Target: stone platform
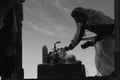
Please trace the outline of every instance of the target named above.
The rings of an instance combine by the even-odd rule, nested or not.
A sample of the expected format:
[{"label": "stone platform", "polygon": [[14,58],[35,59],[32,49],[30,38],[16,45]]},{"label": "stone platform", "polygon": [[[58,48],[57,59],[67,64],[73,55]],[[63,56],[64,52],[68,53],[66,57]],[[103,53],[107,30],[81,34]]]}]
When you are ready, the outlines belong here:
[{"label": "stone platform", "polygon": [[74,78],[78,79],[86,77],[85,69],[84,65],[81,64],[81,62],[78,62],[74,64],[56,64],[52,65],[46,64],[42,64],[38,65],[38,71],[37,69],[38,73],[37,72],[38,79],[43,79],[45,78],[48,79],[46,78],[51,79],[59,79],[63,78],[66,79],[70,78],[71,79],[76,79]]},{"label": "stone platform", "polygon": [[106,78],[104,77],[99,78],[93,77],[87,77],[83,79],[69,79],[71,78],[67,79],[62,78],[60,79],[46,79],[48,78],[41,79],[23,79],[26,80],[120,80],[120,78],[115,77],[117,78],[113,77],[109,78],[111,77]]}]

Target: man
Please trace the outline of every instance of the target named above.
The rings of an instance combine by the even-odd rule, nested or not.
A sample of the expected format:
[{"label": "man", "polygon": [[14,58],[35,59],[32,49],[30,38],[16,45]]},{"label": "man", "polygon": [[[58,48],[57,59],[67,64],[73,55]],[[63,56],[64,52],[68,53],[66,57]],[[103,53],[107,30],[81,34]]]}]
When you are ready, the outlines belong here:
[{"label": "man", "polygon": [[[75,8],[72,12],[71,15],[74,19],[76,23],[77,27],[77,31],[75,37],[74,35],[74,39],[70,42],[72,43],[67,47],[64,49],[68,50],[72,50],[73,49],[79,44],[83,37],[85,33],[85,29],[86,30],[90,31],[96,34],[97,35],[93,40],[86,43],[87,45],[94,46],[95,48],[95,53],[96,51],[95,58],[95,63],[97,71],[97,76],[107,76],[111,74],[114,70],[114,52],[115,44],[114,40],[115,41],[113,32],[114,28],[114,20],[113,20],[109,17],[98,11],[90,9],[86,9],[81,7],[77,7],[79,8]],[[83,45],[82,48],[84,48]]]}]

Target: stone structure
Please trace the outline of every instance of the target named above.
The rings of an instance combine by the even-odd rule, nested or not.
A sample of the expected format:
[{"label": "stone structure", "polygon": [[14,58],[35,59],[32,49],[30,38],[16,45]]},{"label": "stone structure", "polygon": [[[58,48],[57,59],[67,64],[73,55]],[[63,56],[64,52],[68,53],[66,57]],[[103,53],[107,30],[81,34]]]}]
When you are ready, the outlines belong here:
[{"label": "stone structure", "polygon": [[17,36],[15,38],[16,42],[15,51],[16,49],[15,62],[15,68],[12,76],[12,80],[17,80],[15,79],[20,80],[24,79],[24,69],[22,67],[22,28],[23,24],[22,26],[23,16],[23,2],[25,2],[25,0],[16,0],[16,4],[15,2],[14,7],[15,5],[14,10],[14,15],[15,19],[14,23],[16,27],[16,33],[13,35]]},{"label": "stone structure", "polygon": [[[6,50],[5,51],[7,51],[7,52],[3,52],[1,54],[3,53],[4,56],[6,58],[2,60],[6,61],[6,62],[0,65],[4,65],[5,66],[5,68],[4,67],[1,68],[5,69],[5,71],[3,70],[4,74],[7,74],[8,72],[4,72],[7,71],[7,68],[10,70],[9,68],[12,63],[8,61],[6,61],[8,59],[8,56],[10,59],[11,57],[15,57],[13,58],[14,60],[13,61],[15,65],[12,68],[14,68],[14,73],[13,74],[16,76],[17,80],[22,80],[24,76],[23,76],[24,75],[23,73],[24,73],[23,69],[22,69],[22,21],[23,21],[23,3],[25,0],[13,0],[11,1],[11,0],[3,0],[3,2],[4,4],[0,5],[0,10],[3,10],[4,13],[3,14],[5,14],[4,18],[5,18],[5,22],[4,22],[6,26],[3,27],[7,32],[6,32],[4,30],[0,32],[4,32],[4,34],[6,34],[6,35],[11,35],[6,37],[9,37],[9,38],[4,38],[4,37],[2,37],[3,40],[1,40],[1,45],[4,44]],[[10,65],[9,65],[9,67],[8,66],[6,66],[8,63],[9,62]],[[6,77],[5,75],[2,79],[4,80],[5,78],[4,77]],[[9,5],[9,7],[6,7],[7,4]],[[4,10],[6,10],[6,8],[7,8],[7,11],[6,12]],[[1,36],[6,36],[1,34]],[[5,22],[7,22],[6,24]],[[3,50],[1,49],[1,51]],[[6,65],[4,65],[4,64],[6,64]],[[13,78],[12,80],[14,80]],[[8,24],[8,23],[10,23]],[[8,67],[6,68],[6,67]],[[9,76],[10,76],[11,74]],[[12,2],[12,3],[11,3]],[[4,8],[5,7],[5,8]],[[3,42],[3,43],[2,43]],[[6,43],[7,42],[7,43]],[[8,43],[9,42],[9,43]],[[4,44],[5,43],[5,44]],[[8,44],[7,43],[8,43]],[[6,59],[7,58],[7,59]],[[13,72],[13,71],[12,71]],[[3,74],[2,74],[3,75]]]},{"label": "stone structure", "polygon": [[12,78],[15,78],[19,80],[22,80],[24,77],[24,71],[22,67],[22,28],[23,14],[23,2],[26,0],[16,0],[18,1],[15,6],[15,10],[16,24],[17,28],[16,39],[16,52],[15,61],[16,59],[15,71],[13,75],[15,74],[16,75]]},{"label": "stone structure", "polygon": [[44,64],[39,64],[38,67],[38,71],[37,69],[38,73],[37,75],[39,80],[71,80],[72,79],[77,80],[81,80],[86,77],[85,69],[84,65],[81,64],[81,60],[80,62],[77,62],[73,64],[54,64],[56,65],[52,64],[54,65]]},{"label": "stone structure", "polygon": [[114,10],[115,8],[115,26],[116,30],[115,28],[116,32],[115,30],[116,34],[116,46],[115,59],[115,73],[118,75],[120,75],[120,62],[119,64],[120,60],[120,0],[114,0],[115,6]]}]

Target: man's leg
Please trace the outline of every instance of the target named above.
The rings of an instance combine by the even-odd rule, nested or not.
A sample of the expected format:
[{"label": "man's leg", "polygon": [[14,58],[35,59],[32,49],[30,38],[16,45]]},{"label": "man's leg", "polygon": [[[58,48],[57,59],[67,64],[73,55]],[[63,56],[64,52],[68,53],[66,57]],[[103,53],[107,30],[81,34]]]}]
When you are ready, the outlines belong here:
[{"label": "man's leg", "polygon": [[100,42],[96,43],[95,48],[96,51],[95,62],[98,73],[99,73],[103,76],[107,76],[111,74],[114,70],[114,57],[115,43],[113,38],[108,36],[106,37],[102,40]]}]

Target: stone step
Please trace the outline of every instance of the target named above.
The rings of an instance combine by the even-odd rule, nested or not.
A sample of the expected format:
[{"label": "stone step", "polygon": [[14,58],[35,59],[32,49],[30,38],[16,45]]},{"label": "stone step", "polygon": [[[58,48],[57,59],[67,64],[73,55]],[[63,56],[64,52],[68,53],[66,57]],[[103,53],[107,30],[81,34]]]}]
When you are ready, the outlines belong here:
[{"label": "stone step", "polygon": [[26,80],[120,80],[120,78],[118,78],[110,77],[112,78],[108,77],[109,78],[101,77],[87,77],[83,79],[63,79],[65,78],[57,79],[50,79],[46,78],[42,79],[23,79]]},{"label": "stone step", "polygon": [[42,79],[46,77],[46,78],[50,79],[51,77],[51,79],[66,78],[78,78],[78,79],[82,77],[82,78],[85,77],[86,77],[84,65],[83,65],[80,63],[76,64],[58,64],[54,65],[42,64],[38,65],[38,72],[37,76],[38,74],[38,79]]}]

